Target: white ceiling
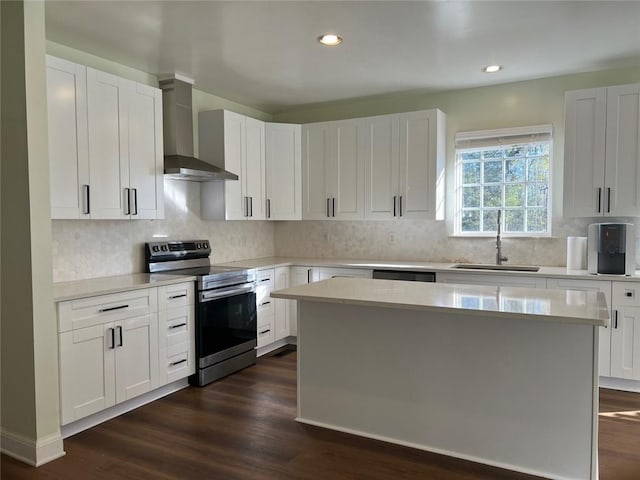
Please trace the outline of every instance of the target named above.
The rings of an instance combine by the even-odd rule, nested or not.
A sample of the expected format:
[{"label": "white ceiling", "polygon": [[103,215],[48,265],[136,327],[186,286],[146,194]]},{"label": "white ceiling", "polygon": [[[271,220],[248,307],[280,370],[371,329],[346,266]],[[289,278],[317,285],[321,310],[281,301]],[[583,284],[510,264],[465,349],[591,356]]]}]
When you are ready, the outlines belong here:
[{"label": "white ceiling", "polygon": [[[269,112],[285,110],[294,106],[406,91],[440,91],[582,72],[640,65],[640,2],[546,1],[459,2],[341,1],[234,1],[222,2],[156,1],[46,1],[47,39],[156,75],[179,73],[195,79],[198,89]],[[340,33],[344,38],[344,44],[331,48],[320,45],[316,37],[325,32]],[[496,63],[505,66],[502,72],[490,75],[480,72],[483,66]]]}]

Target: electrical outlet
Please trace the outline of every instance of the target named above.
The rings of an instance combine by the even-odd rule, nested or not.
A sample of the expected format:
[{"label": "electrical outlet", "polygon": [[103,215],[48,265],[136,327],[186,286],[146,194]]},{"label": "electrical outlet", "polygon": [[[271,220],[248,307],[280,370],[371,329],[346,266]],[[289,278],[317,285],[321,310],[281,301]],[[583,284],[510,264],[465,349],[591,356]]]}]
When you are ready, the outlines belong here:
[{"label": "electrical outlet", "polygon": [[390,245],[394,245],[396,242],[396,237],[394,232],[389,232],[388,237],[388,244]]}]

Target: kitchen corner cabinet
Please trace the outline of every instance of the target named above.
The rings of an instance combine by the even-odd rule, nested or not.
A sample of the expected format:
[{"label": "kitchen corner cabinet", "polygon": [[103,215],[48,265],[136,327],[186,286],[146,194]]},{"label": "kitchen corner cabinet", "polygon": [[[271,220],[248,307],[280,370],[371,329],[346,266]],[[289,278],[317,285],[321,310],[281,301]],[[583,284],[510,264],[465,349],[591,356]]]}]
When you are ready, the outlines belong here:
[{"label": "kitchen corner cabinet", "polygon": [[634,380],[640,380],[640,284],[628,282],[612,282],[612,294],[611,347],[611,376]]},{"label": "kitchen corner cabinet", "polygon": [[[308,266],[291,266],[290,271],[289,286],[293,287],[314,282],[319,280],[319,270],[320,269]],[[290,309],[290,335],[297,336],[297,301],[289,301]]]},{"label": "kitchen corner cabinet", "polygon": [[129,219],[160,219],[164,214],[161,90],[47,55],[47,85],[52,218]]},{"label": "kitchen corner cabinet", "polygon": [[[265,122],[224,110],[213,110],[199,113],[199,154],[201,159],[221,167],[239,176],[239,181],[210,182],[202,183],[202,217],[208,220],[262,220],[266,219],[265,166]],[[207,199],[215,198],[220,189],[224,189],[225,211],[219,211],[215,205],[208,205]]]},{"label": "kitchen corner cabinet", "polygon": [[[291,300],[279,299],[273,299],[274,303],[275,317],[275,341],[283,339],[291,335],[291,304],[296,302]],[[274,286],[276,290],[287,288],[290,286],[290,267],[276,267],[274,273],[275,273]]]},{"label": "kitchen corner cabinet", "polygon": [[364,161],[362,123],[360,119],[345,120],[302,125],[303,138],[302,142],[303,158],[302,172],[303,176],[303,219],[308,220],[335,219],[351,220],[364,218]]},{"label": "kitchen corner cabinet", "polygon": [[367,118],[363,119],[365,140],[365,218],[376,219],[443,219],[444,205],[445,124],[446,118],[441,111],[434,109]]},{"label": "kitchen corner cabinet", "polygon": [[619,216],[640,216],[640,83],[627,85],[571,91],[565,93],[564,208],[563,215],[572,217]]},{"label": "kitchen corner cabinet", "polygon": [[58,303],[61,415],[61,423],[64,425],[149,391],[159,386],[158,371],[157,289],[151,288]]},{"label": "kitchen corner cabinet", "polygon": [[289,124],[265,123],[266,185],[266,218],[270,220],[302,220],[302,155],[301,138],[302,134],[301,125]]}]

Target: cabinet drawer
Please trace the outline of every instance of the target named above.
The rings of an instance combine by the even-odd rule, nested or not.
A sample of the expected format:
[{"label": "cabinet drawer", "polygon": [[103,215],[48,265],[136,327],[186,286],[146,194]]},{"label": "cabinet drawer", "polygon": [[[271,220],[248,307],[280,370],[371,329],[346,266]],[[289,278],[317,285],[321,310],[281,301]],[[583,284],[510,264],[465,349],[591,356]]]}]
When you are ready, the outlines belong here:
[{"label": "cabinet drawer", "polygon": [[632,282],[613,282],[612,291],[612,305],[619,306],[640,307],[640,283]]},{"label": "cabinet drawer", "polygon": [[158,294],[159,310],[160,310],[194,304],[194,282],[186,282],[177,284],[158,287]]},{"label": "cabinet drawer", "polygon": [[272,323],[267,325],[259,326],[257,330],[257,348],[273,343],[275,340],[275,335]]},{"label": "cabinet drawer", "polygon": [[160,364],[162,380],[164,380],[164,383],[169,383],[188,376],[195,373],[192,357],[189,355],[188,348],[188,344],[184,345],[187,350],[176,352],[172,351],[173,349],[168,350],[165,355],[161,357]]},{"label": "cabinet drawer", "polygon": [[117,293],[61,302],[57,303],[58,315],[58,331],[62,332],[87,327],[149,314],[157,311],[157,288],[149,288]]},{"label": "cabinet drawer", "polygon": [[189,341],[192,335],[193,326],[191,321],[192,315],[192,306],[188,305],[186,306],[173,308],[163,312],[159,312],[159,339],[161,348],[183,343]]}]

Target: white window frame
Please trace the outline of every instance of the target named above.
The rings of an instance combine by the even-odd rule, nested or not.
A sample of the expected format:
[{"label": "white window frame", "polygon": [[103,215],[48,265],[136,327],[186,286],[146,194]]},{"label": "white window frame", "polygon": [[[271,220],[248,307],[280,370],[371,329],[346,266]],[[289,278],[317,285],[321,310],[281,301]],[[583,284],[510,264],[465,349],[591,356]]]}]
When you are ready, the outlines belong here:
[{"label": "white window frame", "polygon": [[[545,141],[549,143],[548,195],[547,214],[547,232],[505,232],[503,215],[502,237],[522,237],[526,238],[539,237],[552,237],[552,195],[553,145],[552,124],[540,125],[455,133],[455,203],[454,226],[454,236],[465,237],[491,237],[496,235],[496,231],[462,232],[462,162],[459,158],[458,150],[480,149],[484,147],[490,148],[502,145],[510,145],[526,143],[535,143]],[[505,185],[504,180],[501,185]]]}]

